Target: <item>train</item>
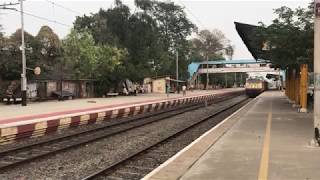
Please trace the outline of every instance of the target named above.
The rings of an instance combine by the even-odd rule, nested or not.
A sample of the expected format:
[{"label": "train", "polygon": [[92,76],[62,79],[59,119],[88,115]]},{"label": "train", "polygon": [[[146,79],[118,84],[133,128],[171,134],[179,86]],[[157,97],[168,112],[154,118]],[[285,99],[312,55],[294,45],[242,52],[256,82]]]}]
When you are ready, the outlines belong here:
[{"label": "train", "polygon": [[264,80],[260,79],[248,79],[246,80],[245,89],[247,96],[251,97],[255,97],[257,96],[268,89],[268,82]]}]

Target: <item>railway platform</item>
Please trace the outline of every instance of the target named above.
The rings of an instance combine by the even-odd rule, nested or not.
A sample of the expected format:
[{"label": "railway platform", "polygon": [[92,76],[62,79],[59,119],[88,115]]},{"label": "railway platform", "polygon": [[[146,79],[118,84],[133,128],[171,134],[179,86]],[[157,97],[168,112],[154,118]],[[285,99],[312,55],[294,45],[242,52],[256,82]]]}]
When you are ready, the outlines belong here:
[{"label": "railway platform", "polygon": [[222,122],[196,140],[160,166],[144,177],[144,180],[172,180],[176,179],[187,180],[206,180],[210,179],[221,180],[284,180],[315,180],[320,178],[320,147],[316,147],[310,143],[313,137],[313,113],[298,113],[289,103],[283,92],[277,91],[270,91],[262,94],[230,116]]},{"label": "railway platform", "polygon": [[215,95],[222,96],[232,93],[243,93],[245,89],[239,88],[231,88],[209,91],[198,91],[188,92],[186,96],[179,94],[171,94],[168,98],[166,94],[146,94],[135,96],[126,96],[110,98],[103,98],[81,99],[72,100],[60,102],[48,102],[32,103],[25,107],[18,105],[0,106],[0,143],[12,142],[14,140],[29,137],[41,136],[66,128],[75,127],[81,125],[90,124],[114,118],[120,118],[159,110],[180,105],[185,104],[212,99]]}]

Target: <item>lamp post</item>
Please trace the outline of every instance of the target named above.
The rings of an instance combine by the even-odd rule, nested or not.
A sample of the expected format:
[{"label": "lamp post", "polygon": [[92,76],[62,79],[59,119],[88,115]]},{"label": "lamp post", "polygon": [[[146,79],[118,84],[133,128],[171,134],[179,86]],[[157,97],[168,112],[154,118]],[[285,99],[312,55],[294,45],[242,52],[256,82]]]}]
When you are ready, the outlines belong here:
[{"label": "lamp post", "polygon": [[21,22],[21,42],[22,42],[21,46],[22,56],[22,68],[21,81],[22,99],[22,106],[26,106],[27,104],[27,85],[26,68],[26,63],[25,46],[24,32],[24,28],[23,5],[23,0],[20,0],[20,4]]},{"label": "lamp post", "polygon": [[319,138],[320,118],[320,0],[315,0],[315,11],[314,30],[314,122],[315,134],[315,138],[319,143],[320,138]]}]

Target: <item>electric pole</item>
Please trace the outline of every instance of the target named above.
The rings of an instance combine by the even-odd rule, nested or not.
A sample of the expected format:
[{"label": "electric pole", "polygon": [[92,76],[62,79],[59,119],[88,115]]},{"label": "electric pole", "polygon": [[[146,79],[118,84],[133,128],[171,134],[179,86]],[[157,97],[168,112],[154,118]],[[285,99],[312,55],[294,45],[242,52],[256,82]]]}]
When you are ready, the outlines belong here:
[{"label": "electric pole", "polygon": [[179,72],[178,68],[179,62],[178,64],[179,59],[177,58],[179,58],[178,49],[176,49],[176,87],[179,94],[179,81],[178,83],[179,77]]},{"label": "electric pole", "polygon": [[27,104],[27,86],[26,69],[27,69],[26,64],[25,46],[24,31],[24,17],[23,4],[23,0],[18,0],[21,2],[19,3],[12,3],[4,4],[0,5],[0,9],[8,10],[12,10],[17,11],[17,9],[8,7],[6,6],[12,6],[20,4],[20,8],[21,24],[21,44],[20,48],[22,53],[22,65],[21,82],[22,102],[22,106],[26,106]]},{"label": "electric pole", "polygon": [[206,56],[207,69],[206,72],[206,90],[208,90],[209,86],[208,88],[209,84],[209,62],[208,53]]},{"label": "electric pole", "polygon": [[24,30],[24,19],[23,14],[23,0],[20,0],[20,6],[21,24],[21,39],[22,45],[21,43],[22,59],[22,68],[21,81],[22,99],[22,106],[26,106],[27,104],[27,85],[26,68],[26,64],[25,47]]}]

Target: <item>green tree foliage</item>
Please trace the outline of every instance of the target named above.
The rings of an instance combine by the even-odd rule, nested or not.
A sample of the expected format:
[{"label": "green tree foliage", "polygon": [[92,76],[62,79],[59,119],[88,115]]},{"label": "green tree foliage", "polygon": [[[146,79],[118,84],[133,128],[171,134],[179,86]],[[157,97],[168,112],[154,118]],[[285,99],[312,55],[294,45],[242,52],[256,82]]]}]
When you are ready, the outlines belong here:
[{"label": "green tree foliage", "polygon": [[36,39],[38,43],[37,52],[39,56],[39,60],[38,63],[40,63],[42,68],[43,68],[43,72],[52,72],[57,71],[57,65],[59,64],[59,60],[61,56],[61,43],[59,38],[53,31],[50,27],[46,26],[42,26],[39,31],[36,37]]},{"label": "green tree foliage", "polygon": [[[27,67],[30,68],[35,68],[36,66],[40,66],[42,70],[41,77],[49,78],[61,72],[57,70],[57,64],[59,64],[61,57],[61,44],[59,39],[57,35],[47,26],[43,26],[35,37],[25,31],[24,35],[25,39]],[[7,80],[19,80],[22,69],[21,41],[21,30],[19,29],[8,37],[1,35],[0,38],[0,62],[1,78]],[[28,79],[33,79],[35,76],[32,71],[27,71],[27,75]]]},{"label": "green tree foliage", "polygon": [[66,40],[65,38],[62,42],[62,46],[64,50],[64,54],[65,66],[72,71],[71,77],[76,79],[83,78],[92,78],[92,74],[95,67],[96,67],[97,61],[97,47],[95,46],[95,42],[92,36],[87,32],[83,32],[79,33],[75,30],[71,30],[71,33],[67,35]]},{"label": "green tree foliage", "polygon": [[270,60],[274,62],[274,64],[284,67],[289,65],[293,65],[303,63],[307,63],[312,65],[313,55],[313,15],[314,17],[313,8],[313,3],[307,8],[302,8],[292,9],[288,7],[284,6],[277,9],[276,8],[274,12],[277,16],[270,25],[266,25],[260,22],[260,27],[257,31],[258,37],[260,41],[264,41],[263,47],[262,47],[264,51],[268,52]]},{"label": "green tree foliage", "polygon": [[127,50],[128,55],[120,66],[116,70],[114,76],[125,78],[129,78],[135,81],[141,81],[144,77],[158,74],[162,75],[167,74],[174,74],[175,64],[174,59],[175,57],[174,52],[177,46],[180,52],[181,70],[182,74],[187,74],[187,65],[186,56],[188,52],[188,43],[186,39],[194,29],[194,25],[188,20],[182,8],[170,2],[162,2],[146,0],[139,0],[135,1],[137,8],[134,13],[130,13],[130,9],[125,5],[121,1],[117,0],[114,7],[107,10],[100,9],[98,13],[88,16],[78,17],[74,24],[76,31],[88,30],[92,34],[96,44],[111,45]]},{"label": "green tree foliage", "polygon": [[147,0],[136,0],[135,2],[137,6],[146,14],[153,18],[157,26],[158,31],[161,44],[158,49],[162,48],[163,52],[159,61],[159,70],[160,74],[175,74],[175,65],[176,51],[180,52],[179,53],[179,77],[183,79],[188,79],[187,67],[190,62],[188,58],[190,53],[190,45],[187,38],[193,32],[196,30],[196,26],[187,18],[183,8],[180,6],[172,2],[153,1]]},{"label": "green tree foliage", "polygon": [[[0,69],[1,73],[0,74],[2,79],[13,80],[20,79],[20,75],[22,70],[22,59],[20,47],[21,45],[21,30],[19,29],[9,37],[4,37],[3,35],[0,39]],[[28,65],[31,67],[35,65],[37,60],[37,56],[34,50],[34,47],[37,47],[37,42],[35,38],[30,34],[26,32],[24,34],[25,38],[26,50],[26,56],[28,60]],[[27,74],[30,75],[30,73]]]},{"label": "green tree foliage", "polygon": [[90,32],[86,31],[79,32],[75,30],[71,30],[71,33],[63,40],[62,45],[64,52],[64,68],[69,70],[70,73],[68,75],[76,79],[94,79],[98,81],[99,86],[97,86],[98,93],[101,94],[106,93],[108,85],[110,85],[113,80],[111,75],[115,70],[116,66],[121,65],[126,55],[126,51],[118,48],[107,45],[96,44],[93,37]]},{"label": "green tree foliage", "polygon": [[192,49],[191,60],[200,62],[206,60],[207,58],[210,60],[225,60],[224,55],[232,56],[233,54],[233,49],[234,49],[229,43],[229,41],[225,36],[220,30],[214,29],[213,31],[205,30],[201,30],[197,35],[197,37],[191,40]]}]

